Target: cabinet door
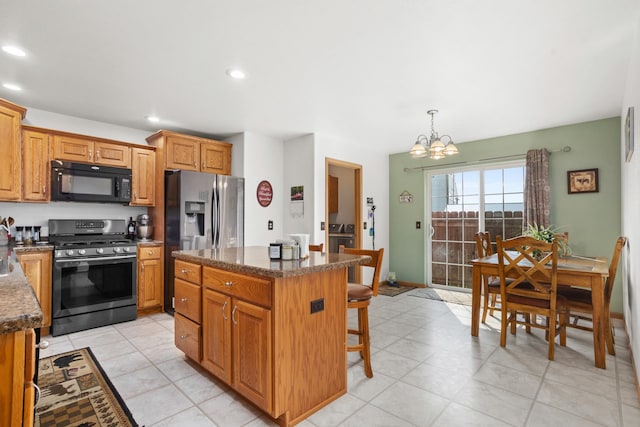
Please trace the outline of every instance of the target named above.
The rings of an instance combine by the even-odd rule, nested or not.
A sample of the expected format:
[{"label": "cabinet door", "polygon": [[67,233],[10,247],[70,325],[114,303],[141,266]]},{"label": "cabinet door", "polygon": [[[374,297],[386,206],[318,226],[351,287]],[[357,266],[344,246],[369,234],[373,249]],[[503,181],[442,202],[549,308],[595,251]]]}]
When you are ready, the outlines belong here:
[{"label": "cabinet door", "polygon": [[233,348],[234,388],[244,396],[263,409],[271,411],[272,394],[271,389],[272,379],[271,322],[270,310],[239,300],[233,299],[234,307],[232,311],[233,333]]},{"label": "cabinet door", "polygon": [[231,361],[231,315],[232,309],[231,302],[231,298],[215,291],[208,290],[204,290],[203,295],[202,318],[202,366],[216,376],[228,384],[232,382]]},{"label": "cabinet door", "polygon": [[68,136],[58,135],[54,135],[53,140],[53,158],[59,160],[75,161],[80,162],[89,163],[93,162],[93,143],[91,140]]},{"label": "cabinet door", "polygon": [[201,332],[201,326],[177,313],[175,315],[175,322],[174,341],[175,345],[189,357],[197,362],[201,362],[201,350],[200,346],[201,340],[200,336]]},{"label": "cabinet door", "polygon": [[138,309],[162,306],[163,300],[162,263],[160,259],[151,259],[138,262]]},{"label": "cabinet door", "polygon": [[339,183],[338,178],[333,176],[329,176],[329,185],[328,200],[329,198],[328,207],[328,213],[337,213],[339,210],[338,194]]},{"label": "cabinet door", "polygon": [[130,205],[143,206],[155,206],[155,161],[156,155],[155,151],[141,148],[132,148],[132,192]]},{"label": "cabinet door", "polygon": [[199,171],[199,165],[200,155],[199,142],[195,140],[185,138],[181,138],[177,136],[169,135],[166,140],[166,153],[165,151],[166,160],[165,169],[176,169],[192,171]]},{"label": "cabinet door", "polygon": [[52,252],[25,252],[17,255],[22,269],[28,281],[32,286],[40,304],[43,314],[43,328],[47,328],[51,326],[52,288],[51,280],[52,276]]},{"label": "cabinet door", "polygon": [[129,146],[104,142],[94,142],[94,149],[95,153],[94,158],[94,163],[102,165],[120,167],[131,168],[131,149]]},{"label": "cabinet door", "polygon": [[39,202],[48,201],[50,196],[49,189],[50,173],[49,150],[49,134],[33,131],[25,130],[23,134],[23,201],[35,201]]},{"label": "cabinet door", "polygon": [[21,115],[17,112],[0,104],[0,150],[2,161],[2,167],[0,167],[0,200],[11,201],[20,200],[21,194],[21,133]]},{"label": "cabinet door", "polygon": [[216,142],[212,143],[208,142],[202,142],[200,146],[201,164],[201,171],[209,173],[229,175],[231,174],[231,147],[228,143]]}]

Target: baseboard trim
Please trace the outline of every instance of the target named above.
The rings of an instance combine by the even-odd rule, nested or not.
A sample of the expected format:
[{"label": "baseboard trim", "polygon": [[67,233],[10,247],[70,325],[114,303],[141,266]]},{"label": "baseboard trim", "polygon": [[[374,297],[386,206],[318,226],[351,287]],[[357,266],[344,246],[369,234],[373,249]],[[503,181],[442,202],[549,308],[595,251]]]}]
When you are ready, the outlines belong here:
[{"label": "baseboard trim", "polygon": [[402,286],[408,287],[419,288],[425,288],[428,287],[424,284],[417,283],[411,282],[401,281],[397,281],[398,284]]}]

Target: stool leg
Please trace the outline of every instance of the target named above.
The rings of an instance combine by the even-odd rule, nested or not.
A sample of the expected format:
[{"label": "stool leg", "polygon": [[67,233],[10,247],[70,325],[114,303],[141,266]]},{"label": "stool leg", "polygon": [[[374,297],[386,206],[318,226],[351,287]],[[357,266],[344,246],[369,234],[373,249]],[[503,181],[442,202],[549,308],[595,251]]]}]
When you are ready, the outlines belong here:
[{"label": "stool leg", "polygon": [[359,308],[358,310],[361,338],[363,346],[363,350],[361,352],[364,362],[365,375],[369,378],[373,377],[372,366],[371,368],[370,345],[369,331],[368,316],[368,309],[365,305],[365,307]]}]

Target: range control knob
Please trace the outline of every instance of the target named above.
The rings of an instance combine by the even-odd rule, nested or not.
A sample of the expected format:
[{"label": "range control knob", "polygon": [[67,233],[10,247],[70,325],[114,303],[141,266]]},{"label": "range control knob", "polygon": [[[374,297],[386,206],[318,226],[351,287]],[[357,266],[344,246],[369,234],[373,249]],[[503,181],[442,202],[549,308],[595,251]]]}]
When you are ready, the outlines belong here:
[{"label": "range control knob", "polygon": [[74,254],[73,250],[69,249],[67,250],[66,251],[66,255],[71,256]]},{"label": "range control knob", "polygon": [[97,248],[96,251],[96,253],[101,254],[105,251],[104,250],[103,248]]},{"label": "range control knob", "polygon": [[113,248],[113,250],[115,253],[119,253],[121,252],[121,248],[120,247],[117,247]]},{"label": "range control knob", "polygon": [[129,247],[125,247],[124,246],[123,251],[126,253],[130,252],[130,248]]},{"label": "range control knob", "polygon": [[84,249],[79,249],[78,252],[78,254],[83,255],[87,254],[86,253],[86,250]]}]

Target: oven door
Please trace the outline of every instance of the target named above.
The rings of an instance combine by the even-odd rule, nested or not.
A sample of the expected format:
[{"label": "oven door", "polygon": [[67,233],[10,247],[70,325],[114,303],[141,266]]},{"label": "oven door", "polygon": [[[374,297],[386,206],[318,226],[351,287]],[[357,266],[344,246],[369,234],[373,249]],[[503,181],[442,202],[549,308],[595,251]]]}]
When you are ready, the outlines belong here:
[{"label": "oven door", "polygon": [[54,260],[52,283],[52,317],[57,318],[137,304],[137,270],[136,255],[128,255],[126,256],[119,256],[73,259],[58,259]]}]

